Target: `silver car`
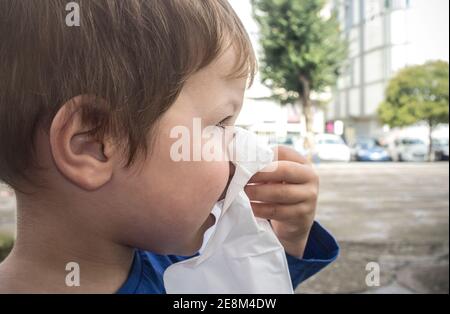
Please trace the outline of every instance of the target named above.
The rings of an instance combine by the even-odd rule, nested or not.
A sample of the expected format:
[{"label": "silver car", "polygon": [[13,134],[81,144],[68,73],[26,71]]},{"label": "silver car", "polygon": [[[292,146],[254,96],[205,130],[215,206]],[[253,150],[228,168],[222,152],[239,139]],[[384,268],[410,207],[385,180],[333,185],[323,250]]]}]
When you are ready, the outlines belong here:
[{"label": "silver car", "polygon": [[391,149],[391,156],[392,160],[397,161],[401,161],[422,162],[428,160],[428,147],[425,142],[420,139],[414,138],[403,138],[395,140],[393,149]]}]

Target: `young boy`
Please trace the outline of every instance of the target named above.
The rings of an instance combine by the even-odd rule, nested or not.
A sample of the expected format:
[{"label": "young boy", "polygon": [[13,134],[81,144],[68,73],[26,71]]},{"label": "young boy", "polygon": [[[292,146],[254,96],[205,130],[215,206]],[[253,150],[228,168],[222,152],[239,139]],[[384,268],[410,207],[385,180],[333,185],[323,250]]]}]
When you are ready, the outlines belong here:
[{"label": "young boy", "polygon": [[[19,0],[0,0],[0,179],[15,189],[17,201],[17,238],[12,252],[0,266],[0,292],[103,293],[164,293],[163,272],[171,264],[196,254],[201,246],[204,232],[215,223],[210,210],[223,194],[230,176],[229,161],[174,161],[170,154],[171,146],[176,140],[170,134],[175,126],[185,126],[193,134],[193,120],[200,117],[203,127],[233,125],[240,111],[248,78],[252,79],[255,71],[255,57],[248,37],[240,21],[226,0],[78,0],[80,25],[70,26],[66,23],[66,0],[33,1]],[[338,249],[335,240],[314,219],[318,188],[318,179],[311,166],[293,150],[279,147],[276,171],[257,173],[251,181],[258,184],[246,187],[255,215],[271,220],[274,231],[285,249],[294,287],[335,259]],[[79,265],[79,284],[67,284],[68,266]]]}]

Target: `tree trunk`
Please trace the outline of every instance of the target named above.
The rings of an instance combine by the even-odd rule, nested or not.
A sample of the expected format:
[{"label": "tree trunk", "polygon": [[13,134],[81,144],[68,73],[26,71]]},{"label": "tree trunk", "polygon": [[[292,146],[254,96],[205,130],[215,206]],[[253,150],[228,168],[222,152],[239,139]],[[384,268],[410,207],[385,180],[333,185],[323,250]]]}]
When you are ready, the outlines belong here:
[{"label": "tree trunk", "polygon": [[303,89],[299,94],[302,102],[303,109],[303,113],[305,117],[306,129],[306,136],[304,144],[305,148],[308,153],[307,158],[312,162],[315,145],[314,141],[313,126],[313,119],[314,119],[311,100],[310,97],[311,90],[310,89],[310,83],[308,79],[303,75],[299,75],[299,79]]},{"label": "tree trunk", "polygon": [[433,161],[433,146],[432,139],[433,125],[432,121],[428,121],[429,132],[428,136],[429,136],[428,156],[428,161]]}]

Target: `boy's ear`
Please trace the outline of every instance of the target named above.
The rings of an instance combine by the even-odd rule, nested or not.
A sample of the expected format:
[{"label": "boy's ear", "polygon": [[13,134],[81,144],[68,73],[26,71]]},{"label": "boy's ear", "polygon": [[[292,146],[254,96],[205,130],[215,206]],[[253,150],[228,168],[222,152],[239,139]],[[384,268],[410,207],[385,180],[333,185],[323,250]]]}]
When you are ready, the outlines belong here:
[{"label": "boy's ear", "polygon": [[92,97],[83,95],[74,97],[62,106],[54,118],[51,125],[49,136],[51,149],[54,161],[59,171],[69,180],[84,190],[93,191],[105,185],[112,177],[114,166],[112,156],[115,150],[112,142],[105,139],[97,139],[89,132],[90,128],[82,124],[82,112],[81,107],[92,106]]}]

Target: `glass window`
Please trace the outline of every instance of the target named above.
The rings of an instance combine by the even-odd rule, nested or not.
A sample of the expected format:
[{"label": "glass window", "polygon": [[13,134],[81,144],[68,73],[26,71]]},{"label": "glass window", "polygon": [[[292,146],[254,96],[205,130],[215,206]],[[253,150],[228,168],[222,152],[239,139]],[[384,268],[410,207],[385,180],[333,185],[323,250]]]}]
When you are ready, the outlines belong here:
[{"label": "glass window", "polygon": [[348,32],[349,32],[353,25],[353,0],[345,0],[345,31]]}]

